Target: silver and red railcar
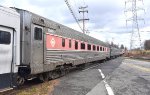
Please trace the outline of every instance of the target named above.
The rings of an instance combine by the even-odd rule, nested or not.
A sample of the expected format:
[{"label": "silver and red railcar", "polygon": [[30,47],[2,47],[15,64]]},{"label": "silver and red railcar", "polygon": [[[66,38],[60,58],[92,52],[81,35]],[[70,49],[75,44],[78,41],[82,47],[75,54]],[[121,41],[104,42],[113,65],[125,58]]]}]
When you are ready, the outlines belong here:
[{"label": "silver and red railcar", "polygon": [[85,34],[81,33],[77,31],[55,22],[47,19],[38,15],[25,10],[18,9],[14,8],[20,15],[21,24],[20,32],[21,36],[20,43],[21,50],[20,51],[21,59],[20,57],[19,75],[23,77],[25,76],[32,75],[36,75],[43,76],[43,72],[44,73],[55,70],[56,69],[65,68],[64,65],[67,66],[74,66],[93,61],[109,58],[109,50],[110,52],[109,46],[103,42],[96,39]]}]

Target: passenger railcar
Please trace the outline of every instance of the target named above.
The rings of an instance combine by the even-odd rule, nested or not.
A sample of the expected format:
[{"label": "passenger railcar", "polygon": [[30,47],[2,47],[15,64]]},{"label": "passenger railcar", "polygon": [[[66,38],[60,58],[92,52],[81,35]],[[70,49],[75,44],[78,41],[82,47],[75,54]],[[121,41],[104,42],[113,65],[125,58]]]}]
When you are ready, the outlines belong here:
[{"label": "passenger railcar", "polygon": [[[14,8],[7,8],[0,6],[0,19],[2,19],[2,22],[0,22],[0,89],[8,87],[12,87],[21,84],[23,84],[25,79],[36,77],[43,81],[52,78],[52,79],[64,74],[68,69],[74,67],[79,66],[86,63],[99,60],[107,59],[113,56],[113,52],[110,54],[111,50],[108,44],[82,33],[50,20],[28,11],[20,9]],[[4,39],[9,39],[8,42]]]},{"label": "passenger railcar", "polygon": [[115,58],[122,55],[123,54],[123,50],[112,46],[109,48],[111,49],[110,52],[110,58]]},{"label": "passenger railcar", "polygon": [[60,24],[53,21],[47,19],[38,15],[25,10],[18,9],[14,8],[20,13],[21,23],[21,31],[20,29],[21,37],[20,41],[21,43],[21,54],[19,70],[19,75],[23,77],[30,75],[38,75],[39,77],[43,77],[43,72],[48,72],[57,69],[65,68],[64,65],[67,66],[75,66],[80,64],[94,61],[98,60],[105,59],[110,56],[109,55],[109,49],[108,45],[101,41],[72,29]]}]

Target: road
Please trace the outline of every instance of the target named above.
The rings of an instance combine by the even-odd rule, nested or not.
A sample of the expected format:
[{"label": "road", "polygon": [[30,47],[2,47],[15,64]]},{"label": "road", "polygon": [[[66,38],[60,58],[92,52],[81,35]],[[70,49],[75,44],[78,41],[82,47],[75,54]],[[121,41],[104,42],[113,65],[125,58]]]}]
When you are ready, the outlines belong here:
[{"label": "road", "polygon": [[139,61],[135,60],[128,59],[121,57],[102,63],[98,63],[91,66],[93,67],[89,67],[83,70],[79,70],[72,72],[65,76],[60,78],[59,81],[59,85],[57,85],[52,93],[49,93],[49,95],[150,95],[150,62]]}]

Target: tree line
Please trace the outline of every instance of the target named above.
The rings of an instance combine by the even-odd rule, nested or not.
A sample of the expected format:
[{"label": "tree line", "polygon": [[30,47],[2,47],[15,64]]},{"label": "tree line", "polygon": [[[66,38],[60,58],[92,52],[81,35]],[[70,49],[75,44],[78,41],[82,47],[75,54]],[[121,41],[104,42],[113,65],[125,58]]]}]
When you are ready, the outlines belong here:
[{"label": "tree line", "polygon": [[144,49],[146,50],[150,50],[150,40],[146,40],[144,43]]}]

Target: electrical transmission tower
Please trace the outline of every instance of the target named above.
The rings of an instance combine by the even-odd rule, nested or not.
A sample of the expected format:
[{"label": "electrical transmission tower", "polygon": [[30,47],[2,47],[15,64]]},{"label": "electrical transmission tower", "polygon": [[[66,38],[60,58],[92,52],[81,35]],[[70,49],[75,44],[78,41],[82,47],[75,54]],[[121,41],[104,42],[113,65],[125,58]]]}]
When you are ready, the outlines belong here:
[{"label": "electrical transmission tower", "polygon": [[85,21],[90,20],[87,18],[85,18],[85,13],[88,13],[88,10],[85,9],[89,6],[84,6],[86,7],[80,7],[79,9],[79,13],[82,13],[83,14],[83,18],[81,19],[79,19],[79,21],[83,21],[83,28],[82,28],[84,35],[86,33],[85,30],[86,32],[85,27]]},{"label": "electrical transmission tower", "polygon": [[126,20],[126,24],[129,20],[130,21],[132,22],[132,30],[130,44],[130,48],[131,50],[136,48],[140,48],[140,50],[142,46],[141,45],[141,38],[139,29],[139,25],[138,21],[141,20],[145,20],[142,18],[138,17],[138,14],[137,14],[140,10],[144,10],[144,9],[139,7],[138,4],[141,3],[143,4],[143,0],[127,0],[129,1],[125,1],[125,8],[130,2],[131,6],[130,8],[126,8],[125,12],[131,12],[132,13],[132,17]]}]

